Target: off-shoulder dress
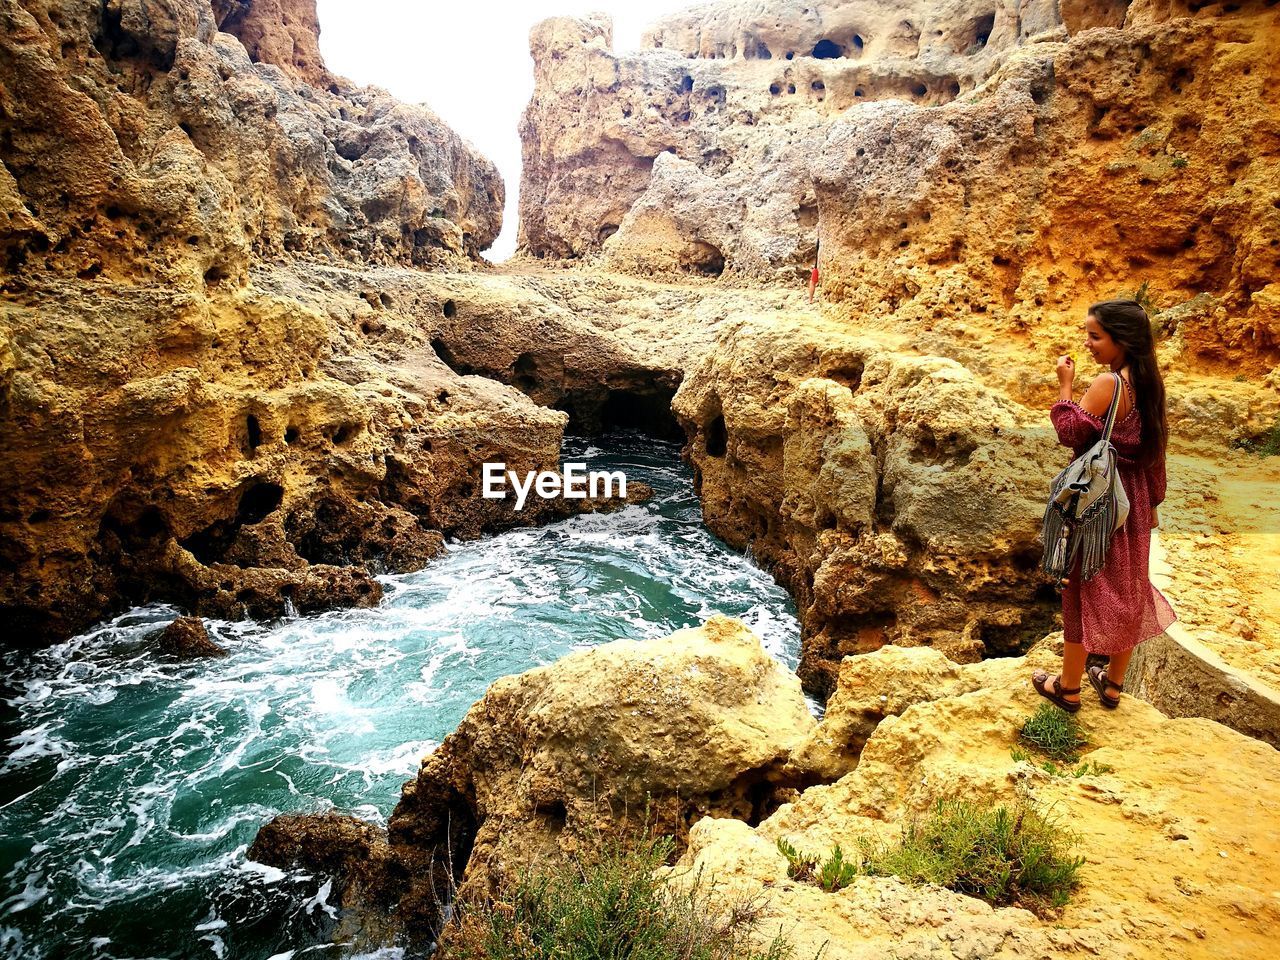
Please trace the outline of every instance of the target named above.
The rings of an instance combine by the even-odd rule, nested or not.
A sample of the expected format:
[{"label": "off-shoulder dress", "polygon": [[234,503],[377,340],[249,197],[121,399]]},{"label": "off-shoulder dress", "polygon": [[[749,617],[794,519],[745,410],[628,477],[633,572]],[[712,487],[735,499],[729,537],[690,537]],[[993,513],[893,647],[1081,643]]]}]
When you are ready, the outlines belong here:
[{"label": "off-shoulder dress", "polygon": [[[1141,415],[1135,402],[1128,414],[1115,422],[1110,440],[1116,451],[1119,477],[1130,502],[1129,516],[1110,542],[1104,566],[1088,581],[1081,582],[1079,558],[1061,595],[1065,641],[1083,643],[1086,652],[1107,655],[1121,653],[1162,632],[1178,618],[1170,603],[1149,580],[1149,554],[1154,508],[1164,500],[1166,489],[1166,468],[1163,456],[1148,468],[1137,463],[1142,428]],[[1100,439],[1105,419],[1090,413],[1073,400],[1059,401],[1050,408],[1050,417],[1060,442],[1078,456]]]}]

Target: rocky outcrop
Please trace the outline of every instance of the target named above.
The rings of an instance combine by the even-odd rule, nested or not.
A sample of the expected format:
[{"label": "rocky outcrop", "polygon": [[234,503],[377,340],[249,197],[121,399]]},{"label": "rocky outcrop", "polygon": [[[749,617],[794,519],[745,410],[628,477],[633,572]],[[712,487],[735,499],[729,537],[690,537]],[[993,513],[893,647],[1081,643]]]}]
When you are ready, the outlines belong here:
[{"label": "rocky outcrop", "polygon": [[650,31],[639,53],[613,53],[608,18],[559,18],[539,24],[530,37],[538,85],[522,122],[525,157],[521,194],[521,245],[536,256],[577,258],[601,252],[609,265],[626,270],[789,280],[807,272],[821,240],[822,296],[840,302],[845,316],[876,315],[936,337],[975,325],[1001,337],[1049,334],[1092,301],[1142,287],[1192,361],[1211,369],[1265,373],[1278,359],[1274,183],[1280,156],[1271,140],[1278,100],[1263,78],[1280,42],[1280,14],[1264,0],[1226,5],[1174,4],[859,3],[709,4],[667,19]]},{"label": "rocky outcrop", "polygon": [[1065,36],[1053,4],[956,1],[942,5],[912,0],[888,5],[862,0],[798,4],[787,0],[762,4],[712,3],[666,18],[649,30],[638,53],[614,53],[609,17],[555,18],[534,27],[530,43],[535,66],[535,92],[522,120],[521,247],[538,256],[578,257],[604,249],[610,262],[633,269],[787,278],[813,259],[819,210],[808,171],[828,123],[854,105],[893,97],[928,105],[948,102],[976,89],[1009,49],[1032,38]]},{"label": "rocky outcrop", "polygon": [[219,30],[239,39],[254,62],[270,63],[315,86],[321,86],[336,82],[325,66],[318,43],[320,29],[315,0],[210,0]]},{"label": "rocky outcrop", "polygon": [[803,629],[800,673],[809,690],[829,694],[843,656],[875,649],[886,643],[935,646],[959,662],[1020,651],[1053,628],[1058,601],[1039,573],[1043,478],[1052,476],[1059,454],[1047,425],[950,360],[893,352],[872,340],[809,324],[790,324],[777,319],[765,324],[743,320],[722,332],[719,344],[684,381],[673,406],[691,440],[687,448],[708,526],[721,538],[759,559],[795,596]]},{"label": "rocky outcrop", "polygon": [[[4,9],[3,71],[10,96],[0,157],[0,208],[8,212],[0,243],[10,275],[46,269],[67,276],[204,287],[244,280],[251,261],[286,254],[307,254],[366,262],[461,263],[494,240],[500,225],[504,191],[496,169],[425,108],[401,105],[381,90],[355,88],[337,79],[320,88],[304,81],[315,70],[324,71],[317,51],[297,54],[307,65],[278,67],[281,58],[267,53],[289,46],[267,28],[281,3],[237,3],[221,18],[251,38],[259,63],[235,35],[219,31],[208,0],[168,0],[164,5],[122,0],[105,5],[71,0],[8,0]],[[310,36],[314,15],[279,26],[278,35]]]},{"label": "rocky outcrop", "polygon": [[[1060,635],[1021,658],[940,672],[936,658],[886,650],[855,659],[879,662],[842,673],[837,698],[867,712],[877,694],[893,699],[900,688],[919,702],[881,721],[867,740],[855,769],[828,786],[814,786],[755,828],[738,821],[706,818],[695,824],[677,874],[712,876],[726,902],[757,895],[768,902],[762,934],[782,933],[805,956],[823,946],[830,957],[1038,957],[1079,952],[1121,957],[1269,956],[1269,929],[1280,917],[1273,894],[1276,876],[1275,805],[1280,798],[1280,756],[1273,748],[1207,720],[1170,720],[1148,705],[1126,695],[1114,713],[1088,703],[1079,715],[1089,739],[1081,772],[1053,773],[1010,756],[1023,721],[1041,702],[1027,683],[1032,667],[1057,663]],[[926,814],[936,800],[958,797],[985,803],[1008,803],[1022,796],[1055,814],[1078,837],[1082,883],[1060,915],[1043,920],[1017,907],[995,907],[934,886],[912,887],[894,878],[861,877],[834,895],[787,877],[787,863],[775,845],[780,837],[804,851],[856,850],[859,839],[893,840],[914,817]],[[842,710],[828,722],[848,726],[852,713]],[[874,676],[876,686],[857,686]]]},{"label": "rocky outcrop", "polygon": [[[538,406],[517,389],[447,364],[448,340],[461,352],[469,334],[443,332],[458,303],[451,295],[499,229],[504,190],[494,168],[428,111],[329,76],[318,58],[310,3],[167,1],[163,3],[7,2],[0,13],[0,261],[0,629],[8,643],[62,638],[122,606],[162,598],[201,616],[266,618],[338,605],[378,602],[377,572],[417,568],[441,551],[444,536],[466,537],[564,515],[568,506],[539,500],[517,514],[512,503],[478,497],[481,463],[498,460],[519,471],[556,469],[567,413]],[[646,369],[634,355],[617,392],[648,382],[656,395],[675,390],[668,368]],[[513,324],[527,304],[509,292],[490,314]],[[598,387],[582,418],[587,426],[612,395]]]},{"label": "rocky outcrop", "polygon": [[[622,830],[650,829],[685,837],[690,825],[707,816],[737,817],[754,824],[795,793],[783,768],[790,753],[814,727],[796,679],[766,654],[757,637],[738,621],[715,617],[701,626],[650,642],[618,641],[565,657],[553,665],[496,681],[405,787],[382,840],[354,821],[284,816],[263,827],[249,855],[277,866],[301,865],[337,874],[346,905],[385,910],[393,902],[409,936],[427,937],[439,898],[452,890],[447,865],[460,896],[484,896],[537,860],[575,854]],[[369,870],[385,861],[384,875],[371,879]],[[357,856],[349,855],[351,835],[360,838]]]},{"label": "rocky outcrop", "polygon": [[223,657],[227,655],[227,650],[209,638],[207,630],[202,620],[194,617],[178,617],[155,636],[156,647],[161,653],[180,659],[195,659],[205,657]]}]

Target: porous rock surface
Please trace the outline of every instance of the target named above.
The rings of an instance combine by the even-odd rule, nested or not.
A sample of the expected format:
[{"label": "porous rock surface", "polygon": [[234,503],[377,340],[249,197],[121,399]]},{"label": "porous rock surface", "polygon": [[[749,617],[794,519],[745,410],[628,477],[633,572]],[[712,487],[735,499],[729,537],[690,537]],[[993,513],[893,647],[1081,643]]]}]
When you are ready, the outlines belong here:
[{"label": "porous rock surface", "polygon": [[1275,310],[1280,263],[1272,240],[1280,227],[1278,122],[1280,97],[1265,77],[1280,48],[1280,11],[1262,0],[1245,4],[1133,5],[1121,25],[1090,22],[1067,39],[1013,48],[977,90],[951,103],[930,108],[885,101],[848,110],[829,125],[809,167],[819,210],[823,291],[851,313],[893,314],[898,322],[938,332],[968,325],[990,328],[997,337],[1038,336],[1049,318],[1081,316],[1088,303],[1143,286],[1167,335],[1179,335],[1187,356],[1203,368],[1261,375],[1280,361],[1280,327]]},{"label": "porous rock surface", "polygon": [[158,632],[155,638],[157,649],[162,653],[181,659],[194,659],[204,657],[224,657],[228,651],[209,637],[202,619],[194,617],[179,617]]},{"label": "porous rock surface", "polygon": [[844,654],[870,651],[886,643],[936,646],[958,662],[1020,651],[1052,628],[1057,603],[1038,572],[1041,478],[1052,476],[1059,454],[1043,420],[992,390],[954,360],[895,352],[870,338],[807,324],[742,320],[722,330],[719,343],[685,379],[673,405],[691,440],[687,448],[708,526],[727,542],[758,557],[795,596],[803,628],[801,674],[810,689],[829,694]]},{"label": "porous rock surface", "polygon": [[[59,639],[128,604],[165,599],[203,616],[261,618],[379,600],[378,572],[419,567],[442,550],[444,535],[469,536],[597,505],[536,500],[517,516],[511,503],[477,497],[481,462],[502,461],[516,471],[555,469],[567,413],[540,407],[511,386],[448,369],[438,326],[456,312],[450,284],[473,269],[499,229],[504,189],[495,168],[424,108],[401,105],[381,90],[355,88],[323,69],[311,2],[5,0],[0,5],[0,472],[0,630],[9,644]],[[508,296],[502,316],[519,315],[525,306]]]},{"label": "porous rock surface", "polygon": [[792,280],[806,274],[821,240],[822,296],[841,303],[845,317],[882,316],[935,336],[975,324],[1002,336],[1030,337],[1103,296],[1143,288],[1199,365],[1262,374],[1280,360],[1276,283],[1277,182],[1280,159],[1275,133],[1280,104],[1268,67],[1280,49],[1280,12],[1265,0],[1233,4],[1137,3],[873,2],[787,3],[712,3],[668,18],[651,29],[638,53],[614,52],[607,17],[557,18],[541,23],[530,35],[537,85],[522,122],[521,245],[536,256],[579,258],[599,253],[622,270]]},{"label": "porous rock surface", "polygon": [[[1049,635],[1025,656],[959,666],[936,651],[887,648],[846,659],[824,719],[814,724],[792,679],[770,660],[744,625],[720,618],[654,642],[619,641],[498,682],[406,786],[387,833],[330,815],[281,817],[262,829],[250,855],[279,866],[299,865],[337,879],[345,923],[394,938],[430,922],[450,866],[463,898],[481,898],[528,867],[584,851],[647,809],[650,824],[680,836],[685,852],[670,871],[676,884],[695,877],[727,908],[751,899],[762,909],[761,938],[780,933],[806,956],[821,948],[836,957],[1040,957],[1075,952],[1126,957],[1269,956],[1271,928],[1280,917],[1273,893],[1279,879],[1274,810],[1280,799],[1280,753],[1206,719],[1171,720],[1127,694],[1113,713],[1088,700],[1079,717],[1088,738],[1085,770],[1054,773],[1011,756],[1022,724],[1041,702],[1027,681],[1034,668],[1053,669],[1061,657],[1061,633]],[[825,856],[835,844],[855,852],[860,838],[888,840],[940,800],[960,797],[986,805],[1029,799],[1078,835],[1082,882],[1062,912],[1039,915],[1017,906],[999,907],[935,886],[914,886],[893,877],[859,877],[836,894],[790,878],[777,839]]]},{"label": "porous rock surface", "polygon": [[819,211],[808,169],[828,124],[853,105],[894,97],[921,104],[943,104],[975,89],[1010,48],[1037,36],[1066,36],[1051,2],[1011,4],[986,0],[805,1],[785,0],[760,4],[712,3],[667,17],[649,29],[637,53],[612,51],[612,21],[604,15],[546,20],[530,34],[536,86],[521,125],[524,153],[520,206],[522,247],[538,256],[577,257],[604,249],[612,263],[634,269],[738,274],[786,278],[813,258]]}]

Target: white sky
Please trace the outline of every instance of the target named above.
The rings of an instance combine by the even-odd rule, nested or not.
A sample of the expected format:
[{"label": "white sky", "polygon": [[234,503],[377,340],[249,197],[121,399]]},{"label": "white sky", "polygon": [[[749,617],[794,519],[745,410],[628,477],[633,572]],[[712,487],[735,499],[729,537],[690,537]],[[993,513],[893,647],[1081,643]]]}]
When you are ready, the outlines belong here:
[{"label": "white sky", "polygon": [[644,27],[662,15],[695,5],[695,0],[471,0],[449,3],[427,0],[318,0],[321,51],[330,70],[363,85],[380,85],[406,103],[426,103],[454,129],[497,164],[506,185],[507,197],[502,233],[486,256],[495,261],[507,258],[514,250],[517,228],[517,198],[521,160],[517,122],[533,91],[532,62],[528,53],[529,28],[546,17],[604,11],[614,18],[614,50],[636,50]]}]

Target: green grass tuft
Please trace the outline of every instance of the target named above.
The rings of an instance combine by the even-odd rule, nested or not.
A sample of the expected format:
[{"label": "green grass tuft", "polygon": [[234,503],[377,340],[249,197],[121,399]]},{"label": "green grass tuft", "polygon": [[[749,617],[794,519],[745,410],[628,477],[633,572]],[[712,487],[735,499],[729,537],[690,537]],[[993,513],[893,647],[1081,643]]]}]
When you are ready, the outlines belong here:
[{"label": "green grass tuft", "polygon": [[929,818],[909,824],[900,842],[886,845],[863,843],[861,872],[873,875],[894,875],[910,881],[934,883],[984,900],[994,905],[1020,904],[1034,910],[1062,907],[1079,882],[1078,872],[1085,859],[1069,855],[1077,838],[1022,800],[1011,806],[985,807],[965,800],[939,801]]},{"label": "green grass tuft", "polygon": [[1079,762],[1073,766],[1060,766],[1051,760],[1038,761],[1028,752],[1018,747],[1014,747],[1011,751],[1011,757],[1015,762],[1026,761],[1054,776],[1071,777],[1079,779],[1085,776],[1097,776],[1114,772],[1115,768],[1110,765],[1092,761]]},{"label": "green grass tuft", "polygon": [[1062,762],[1073,763],[1077,760],[1079,749],[1087,744],[1088,740],[1075,717],[1051,704],[1045,703],[1040,705],[1035,714],[1024,723],[1020,733],[1021,740],[1031,745],[1049,757]]},{"label": "green grass tuft", "polygon": [[1280,419],[1272,427],[1257,437],[1239,439],[1233,442],[1233,446],[1261,456],[1273,456],[1280,455]]},{"label": "green grass tuft", "polygon": [[1184,156],[1179,155],[1173,157],[1171,163],[1174,168],[1184,168],[1188,166],[1188,159]]},{"label": "green grass tuft", "polygon": [[688,884],[673,885],[668,876],[655,873],[674,851],[674,841],[668,836],[627,844],[611,840],[594,859],[549,866],[526,873],[497,901],[462,905],[460,919],[442,942],[441,956],[461,960],[737,960],[789,960],[794,950],[779,934],[762,950],[753,946],[762,908],[760,901],[745,901],[724,906],[712,901],[700,877]]}]

